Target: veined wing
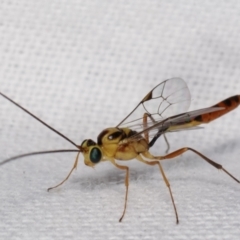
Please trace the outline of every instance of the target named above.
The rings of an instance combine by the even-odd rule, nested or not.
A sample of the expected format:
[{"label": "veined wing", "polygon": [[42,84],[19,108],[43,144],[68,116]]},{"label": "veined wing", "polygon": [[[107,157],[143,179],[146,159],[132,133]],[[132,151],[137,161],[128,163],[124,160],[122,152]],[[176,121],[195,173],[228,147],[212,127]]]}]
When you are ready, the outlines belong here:
[{"label": "veined wing", "polygon": [[[158,135],[165,132],[177,131],[185,129],[192,129],[198,127],[198,125],[208,123],[222,116],[231,111],[240,105],[240,95],[236,95],[228,98],[208,108],[201,109],[180,114],[168,117],[168,118],[155,122],[149,123],[146,128],[140,131],[138,126],[138,134],[142,134],[146,131],[151,132],[151,137],[153,134]],[[135,130],[137,131],[137,126],[135,126]]]},{"label": "veined wing", "polygon": [[166,131],[172,131],[189,128],[194,127],[198,125],[205,123],[203,122],[198,120],[198,117],[207,114],[215,112],[224,109],[223,107],[208,107],[210,108],[206,108],[192,111],[172,116],[157,123],[153,124],[146,129],[141,132],[139,132],[139,134],[143,133],[145,130],[150,131],[154,129],[166,129]]},{"label": "veined wing", "polygon": [[[150,139],[149,146],[151,147],[159,137],[161,135],[167,132],[171,132],[175,131],[186,130],[193,128],[193,129],[197,127],[199,125],[204,123],[208,123],[206,122],[201,121],[201,116],[205,116],[212,113],[223,110],[225,108],[223,107],[208,107],[210,108],[206,108],[192,111],[172,116],[154,123],[151,123],[151,125],[141,131],[139,131],[135,134],[130,137],[129,137],[128,141],[134,141],[134,140],[139,138],[140,135],[144,134],[144,132],[148,132]],[[133,130],[137,130],[138,126],[136,127],[130,128]]]},{"label": "veined wing", "polygon": [[[180,78],[172,78],[167,80],[166,80],[154,87],[140,102],[116,127],[126,127],[130,128],[133,126],[138,126],[138,130],[143,130],[143,116],[145,112],[154,119],[154,122],[158,122],[163,119],[171,116],[186,112],[190,106],[191,96],[189,90],[185,81]],[[151,126],[153,122],[149,117],[148,122],[145,127]]]}]

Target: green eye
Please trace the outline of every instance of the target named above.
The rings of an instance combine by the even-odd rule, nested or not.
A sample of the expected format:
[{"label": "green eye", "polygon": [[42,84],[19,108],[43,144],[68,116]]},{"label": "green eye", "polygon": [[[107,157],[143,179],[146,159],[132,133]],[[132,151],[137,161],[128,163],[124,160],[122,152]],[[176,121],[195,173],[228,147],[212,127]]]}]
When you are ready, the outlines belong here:
[{"label": "green eye", "polygon": [[101,160],[102,156],[102,153],[99,148],[95,147],[94,146],[91,150],[90,155],[90,161],[93,163],[97,163]]}]

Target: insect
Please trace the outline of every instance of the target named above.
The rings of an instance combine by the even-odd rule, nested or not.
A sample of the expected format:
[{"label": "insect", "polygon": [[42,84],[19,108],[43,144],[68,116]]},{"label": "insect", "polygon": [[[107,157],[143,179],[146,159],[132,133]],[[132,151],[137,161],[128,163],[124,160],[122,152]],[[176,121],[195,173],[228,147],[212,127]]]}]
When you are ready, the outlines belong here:
[{"label": "insect", "polygon": [[215,162],[196,150],[189,147],[184,147],[163,156],[153,156],[149,150],[156,142],[159,137],[169,132],[198,128],[199,125],[208,123],[218,118],[236,108],[240,103],[240,95],[236,95],[228,98],[210,107],[198,110],[187,112],[191,99],[189,90],[185,82],[180,78],[172,78],[162,82],[153,88],[125,118],[118,124],[115,127],[107,128],[98,135],[96,142],[90,139],[86,139],[79,145],[78,145],[61,133],[46,123],[5,95],[0,92],[0,95],[14,104],[76,147],[78,149],[65,149],[26,153],[6,159],[0,163],[2,165],[13,160],[32,155],[62,152],[78,152],[74,164],[66,178],[61,182],[55,186],[49,188],[48,191],[58,187],[64,183],[70,176],[73,170],[77,168],[79,153],[83,154],[85,166],[93,167],[100,162],[109,161],[116,167],[121,170],[125,171],[125,184],[126,188],[124,206],[122,214],[119,220],[121,222],[126,212],[129,183],[129,166],[121,165],[115,160],[126,161],[135,159],[148,165],[157,166],[169,191],[176,219],[176,223],[180,223],[170,184],[161,165],[161,161],[174,158],[188,151],[192,151],[215,168],[222,170],[234,180],[240,184],[240,181],[219,164]]}]

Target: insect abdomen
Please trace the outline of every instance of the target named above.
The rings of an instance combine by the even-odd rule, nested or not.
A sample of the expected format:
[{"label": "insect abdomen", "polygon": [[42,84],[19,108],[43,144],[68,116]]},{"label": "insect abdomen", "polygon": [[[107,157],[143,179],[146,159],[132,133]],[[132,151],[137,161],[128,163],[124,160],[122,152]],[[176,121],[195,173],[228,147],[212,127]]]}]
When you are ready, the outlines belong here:
[{"label": "insect abdomen", "polygon": [[214,120],[231,111],[238,107],[240,103],[240,95],[237,95],[230,97],[218,103],[211,107],[221,107],[225,108],[214,112],[203,114],[198,116],[193,120],[203,123],[207,123]]}]

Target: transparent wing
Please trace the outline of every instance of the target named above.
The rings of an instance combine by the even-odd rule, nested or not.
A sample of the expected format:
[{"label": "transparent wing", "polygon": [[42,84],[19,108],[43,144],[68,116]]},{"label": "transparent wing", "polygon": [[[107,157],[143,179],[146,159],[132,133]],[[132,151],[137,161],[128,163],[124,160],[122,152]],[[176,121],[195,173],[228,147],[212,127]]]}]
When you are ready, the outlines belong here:
[{"label": "transparent wing", "polygon": [[143,116],[145,112],[152,117],[147,119],[147,123],[145,126],[145,128],[151,127],[153,123],[153,119],[155,123],[160,121],[170,116],[176,115],[187,111],[190,105],[191,97],[189,90],[185,81],[180,78],[173,78],[166,80],[159,84],[150,91],[131,112],[115,127],[127,127],[132,129],[133,126],[138,132],[143,130]]},{"label": "transparent wing", "polygon": [[137,133],[128,138],[128,141],[133,141],[136,139],[145,132],[148,132],[150,139],[150,146],[152,140],[155,138],[154,143],[158,137],[164,133],[168,132],[172,132],[184,130],[197,129],[199,128],[198,125],[205,123],[198,119],[198,118],[204,114],[206,114],[218,111],[224,109],[223,107],[208,107],[210,108],[206,108],[192,111],[172,116],[156,122],[149,123],[149,125],[147,128],[143,129],[143,125],[141,128],[142,130],[140,132],[139,124],[132,127],[131,129],[137,131]]}]

